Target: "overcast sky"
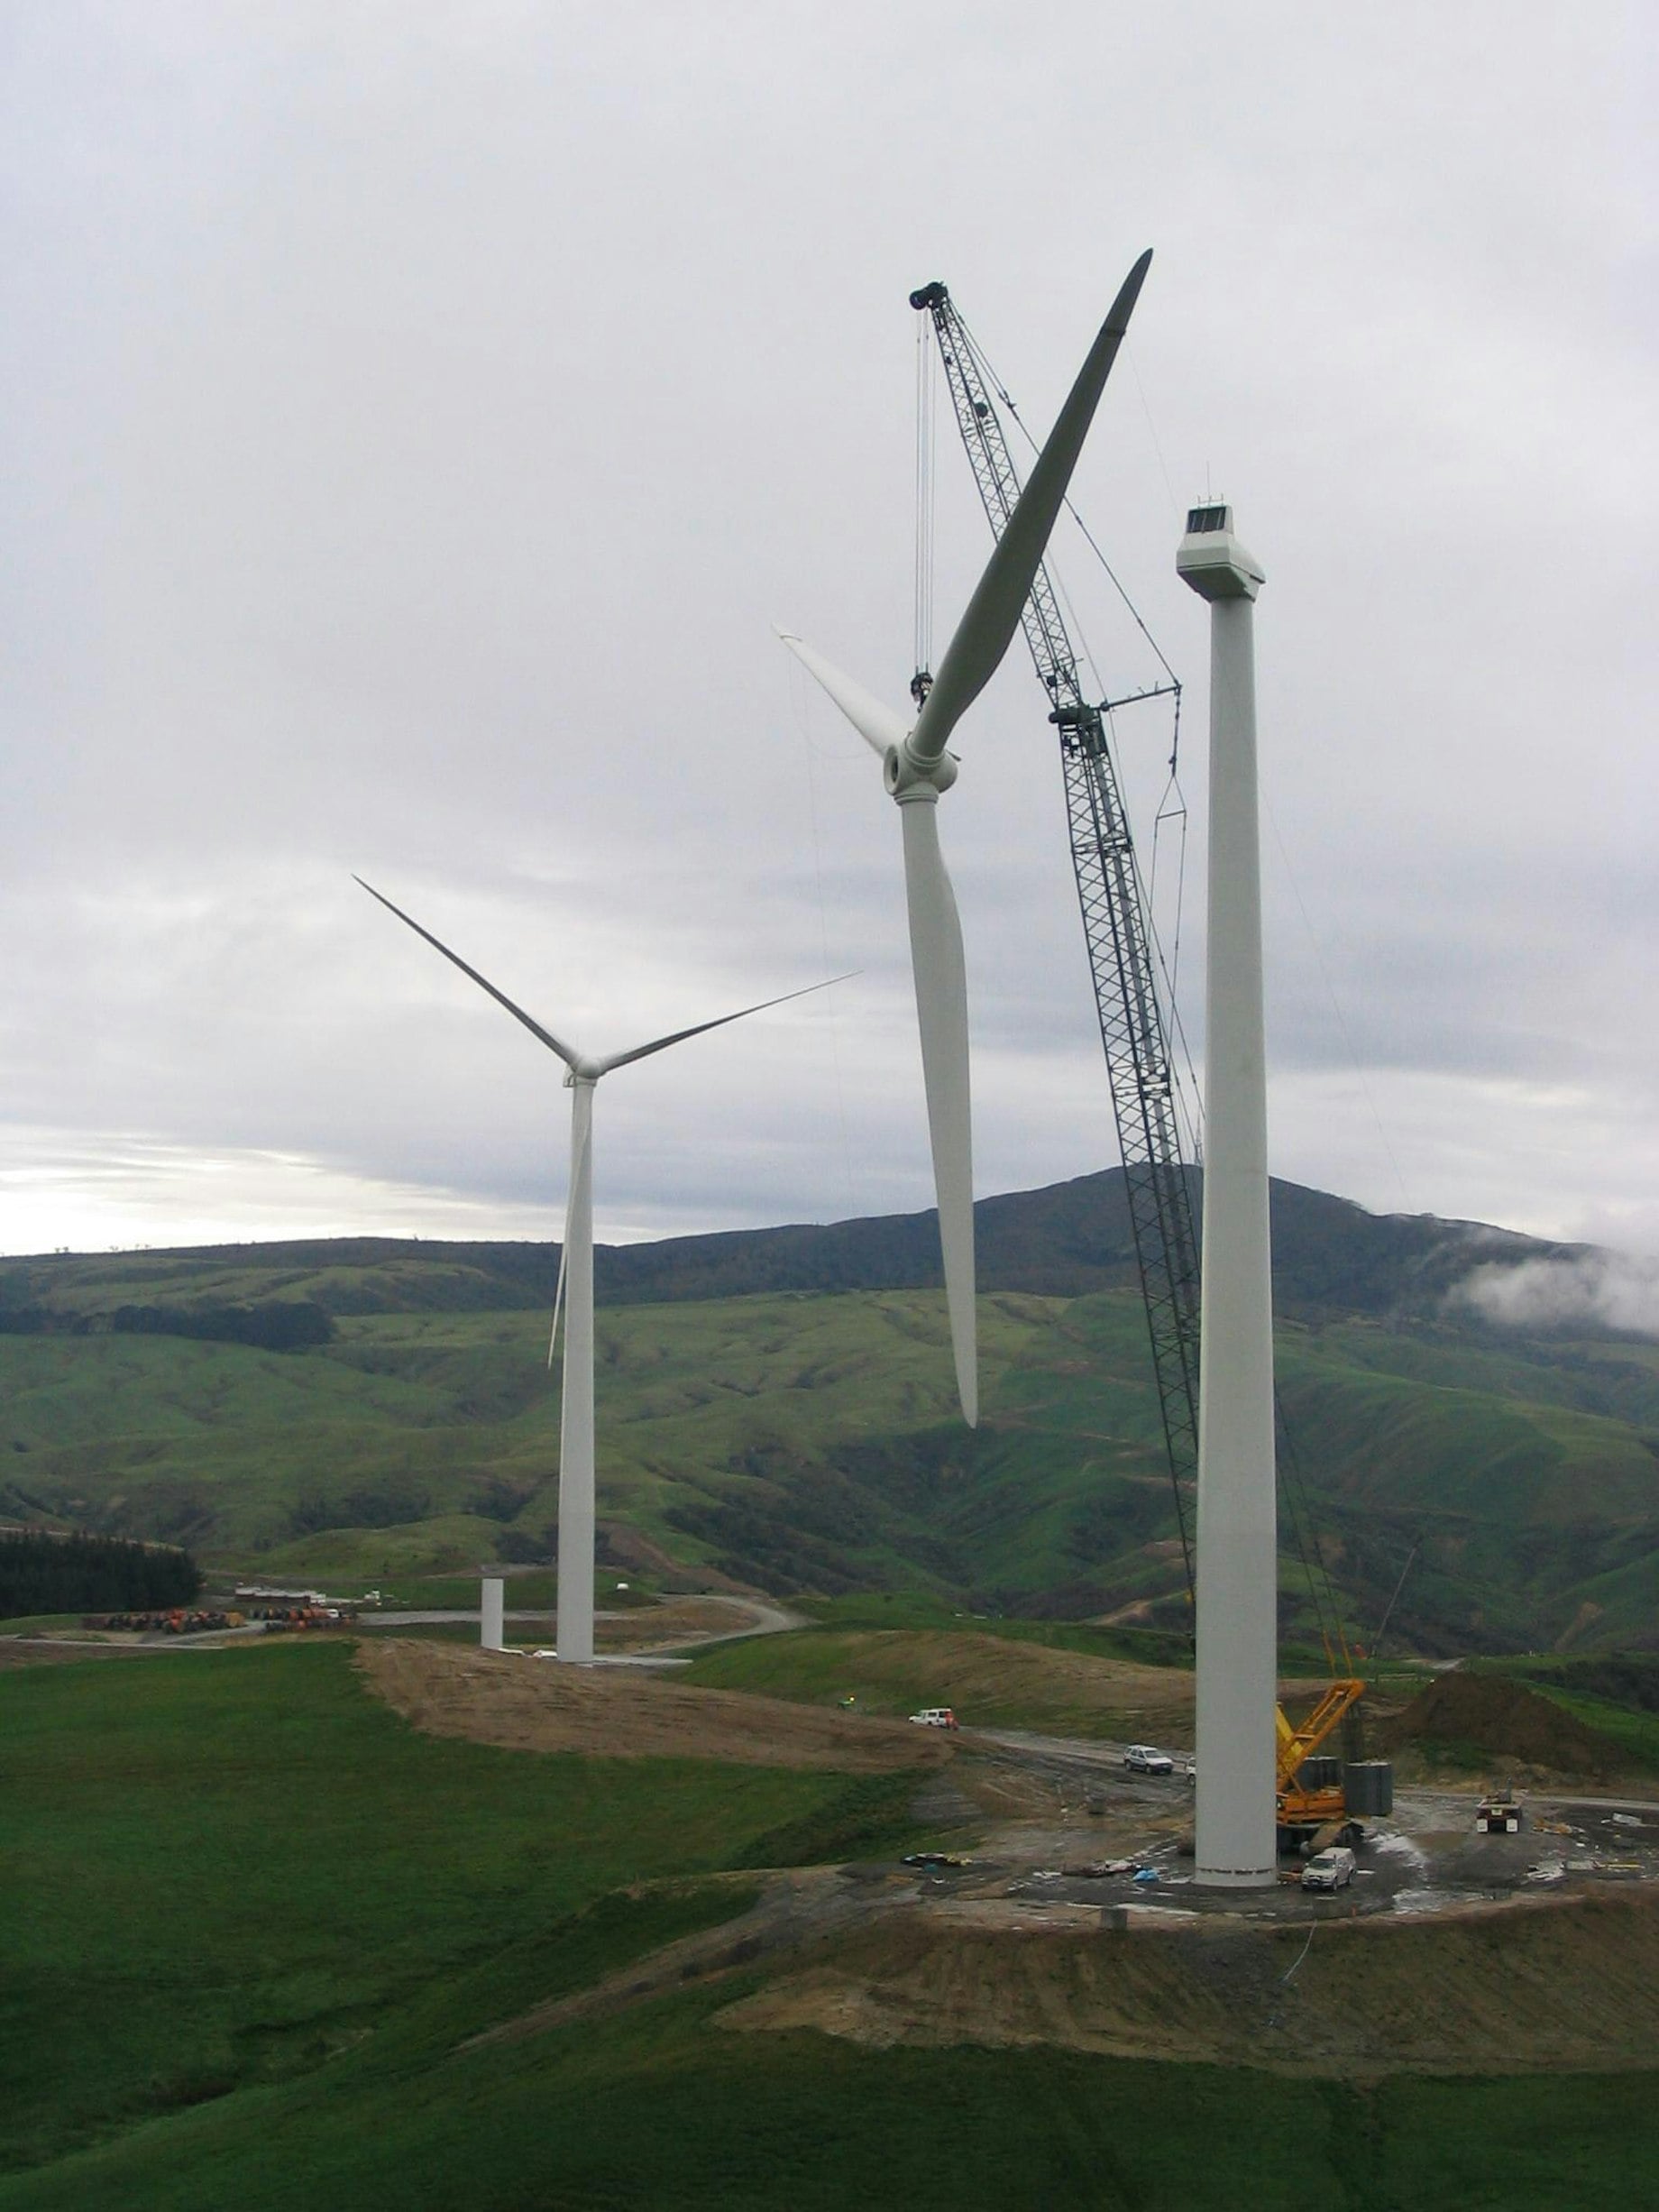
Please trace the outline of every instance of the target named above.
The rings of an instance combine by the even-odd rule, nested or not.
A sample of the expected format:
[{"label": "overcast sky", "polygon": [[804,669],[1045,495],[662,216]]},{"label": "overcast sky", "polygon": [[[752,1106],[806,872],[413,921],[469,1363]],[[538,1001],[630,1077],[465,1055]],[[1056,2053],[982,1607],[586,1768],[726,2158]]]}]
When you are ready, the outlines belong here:
[{"label": "overcast sky", "polygon": [[[1200,1044],[1206,610],[1172,574],[1185,507],[1213,490],[1269,573],[1258,613],[1275,1171],[1366,1203],[1659,1250],[1654,626],[1645,570],[1656,453],[1653,13],[1605,1],[1328,7],[731,0],[15,0],[0,11],[7,478],[0,922],[0,1252],[332,1234],[556,1234],[568,1118],[556,1061],[353,884],[363,874],[562,1035],[612,1050],[848,968],[857,980],[614,1075],[597,1102],[597,1234],[610,1240],[910,1207],[930,1202],[894,812],[871,757],[772,637],[780,620],[903,707],[912,665],[916,320],[907,292],[941,276],[1039,436],[1135,254],[1156,260],[1073,489],[1082,513],[1187,688],[1178,781],[1191,811],[1180,960],[1186,1019]],[[968,941],[981,1195],[1092,1171],[1116,1156],[1044,702],[1018,649],[957,733],[963,772],[940,816]],[[939,427],[936,656],[989,546],[949,421]],[[1114,695],[1160,674],[1084,546],[1062,535],[1059,570]],[[1172,736],[1166,708],[1121,715],[1116,739],[1147,861]],[[1173,941],[1178,837],[1159,843],[1159,921]]]}]

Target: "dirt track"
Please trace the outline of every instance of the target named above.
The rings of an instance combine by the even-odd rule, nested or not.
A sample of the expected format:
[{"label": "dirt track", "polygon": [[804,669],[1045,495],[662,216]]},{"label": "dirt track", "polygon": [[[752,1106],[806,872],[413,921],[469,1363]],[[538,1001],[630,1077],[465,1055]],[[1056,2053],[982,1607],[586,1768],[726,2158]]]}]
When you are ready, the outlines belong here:
[{"label": "dirt track", "polygon": [[359,1641],[356,1663],[374,1688],[401,1715],[426,1733],[469,1739],[514,1748],[627,1758],[692,1757],[744,1763],[863,1772],[938,1766],[951,1756],[952,1745],[932,1730],[741,1693],[692,1688],[640,1669],[573,1668],[555,1662],[411,1638],[378,1637]]}]

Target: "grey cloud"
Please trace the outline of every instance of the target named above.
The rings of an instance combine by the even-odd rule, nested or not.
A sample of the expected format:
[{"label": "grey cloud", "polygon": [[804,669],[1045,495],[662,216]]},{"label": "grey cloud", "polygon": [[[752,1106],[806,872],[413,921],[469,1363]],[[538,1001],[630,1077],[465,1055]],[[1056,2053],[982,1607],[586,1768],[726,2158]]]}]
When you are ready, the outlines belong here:
[{"label": "grey cloud", "polygon": [[[1258,622],[1264,763],[1320,958],[1269,874],[1278,1169],[1393,1205],[1399,1195],[1332,1104],[1347,1080],[1321,959],[1425,1205],[1541,1223],[1619,1207],[1612,1160],[1639,1179],[1658,1077],[1640,1005],[1653,943],[1651,744],[1630,702],[1652,694],[1652,633],[1632,563],[1652,462],[1651,193],[1637,67],[1614,17],[1491,5],[1319,18],[1279,4],[1236,18],[1061,5],[1019,25],[989,5],[759,11],[448,9],[115,10],[68,0],[20,30],[0,140],[9,364],[8,697],[1,709],[0,919],[15,958],[0,981],[8,1161],[110,1190],[94,1158],[126,1163],[154,1235],[200,1175],[268,1223],[284,1160],[300,1207],[445,1221],[558,1205],[558,1110],[522,1040],[348,884],[368,874],[533,1007],[625,1039],[849,965],[866,971],[830,1021],[711,1061],[607,1094],[608,1203],[627,1224],[679,1226],[926,1201],[894,822],[867,760],[770,637],[782,618],[900,704],[910,671],[912,284],[943,275],[1040,431],[1124,266],[1150,242],[1153,276],[1077,484],[1081,507],[1188,686],[1182,781],[1202,808],[1204,622],[1170,571],[1183,506],[1211,472],[1269,570]],[[1029,670],[1013,662],[959,731],[964,772],[943,825],[965,917],[981,1080],[982,1189],[1099,1166],[1112,1145],[1051,748]],[[958,453],[941,430],[937,651],[986,545]],[[1062,564],[1107,687],[1147,680],[1149,651],[1072,538]],[[1167,730],[1124,718],[1118,738],[1141,833],[1163,785]],[[1199,981],[1202,848],[1193,837],[1183,975]]]}]

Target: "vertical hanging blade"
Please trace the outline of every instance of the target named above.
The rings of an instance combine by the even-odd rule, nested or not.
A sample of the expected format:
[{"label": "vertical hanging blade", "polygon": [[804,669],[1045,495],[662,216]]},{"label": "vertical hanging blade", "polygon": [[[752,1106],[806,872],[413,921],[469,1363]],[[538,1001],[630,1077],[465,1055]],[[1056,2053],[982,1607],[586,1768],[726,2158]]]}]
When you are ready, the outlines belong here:
[{"label": "vertical hanging blade", "polygon": [[554,1368],[559,1324],[564,1297],[566,1271],[568,1244],[568,1217],[565,1235],[561,1246],[561,1256],[555,1287],[555,1296],[553,1308],[546,1363],[549,1372]]},{"label": "vertical hanging blade", "polygon": [[591,1140],[591,1119],[582,1129],[580,1146],[573,1158],[567,1199],[566,1220],[555,1290],[547,1358],[549,1372],[554,1367],[560,1317],[565,1292],[570,1248],[572,1210],[577,1203],[579,1190],[588,1179]]},{"label": "vertical hanging blade", "polygon": [[939,848],[936,803],[917,799],[901,807],[910,936],[943,1263],[953,1351],[963,1416],[970,1427],[977,1423],[976,1287],[967,1008],[963,942],[955,897]]}]

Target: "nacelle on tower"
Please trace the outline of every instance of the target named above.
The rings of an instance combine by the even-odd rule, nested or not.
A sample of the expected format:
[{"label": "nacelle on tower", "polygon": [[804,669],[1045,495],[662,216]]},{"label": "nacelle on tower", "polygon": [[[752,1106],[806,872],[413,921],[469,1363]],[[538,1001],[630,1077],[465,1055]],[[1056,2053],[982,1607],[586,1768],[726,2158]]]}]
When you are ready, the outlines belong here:
[{"label": "nacelle on tower", "polygon": [[1229,505],[1214,504],[1192,509],[1187,514],[1187,533],[1177,550],[1177,574],[1205,600],[1244,598],[1254,600],[1266,573],[1233,533],[1233,513]]}]

